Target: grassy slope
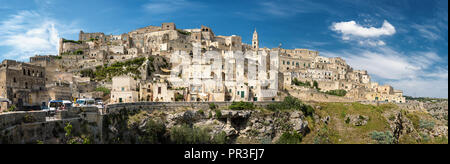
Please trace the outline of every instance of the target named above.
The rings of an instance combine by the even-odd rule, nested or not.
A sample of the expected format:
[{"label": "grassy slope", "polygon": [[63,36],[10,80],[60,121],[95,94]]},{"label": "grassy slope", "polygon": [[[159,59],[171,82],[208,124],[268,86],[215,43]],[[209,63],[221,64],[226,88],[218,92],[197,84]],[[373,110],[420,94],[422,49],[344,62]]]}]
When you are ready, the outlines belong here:
[{"label": "grassy slope", "polygon": [[[309,144],[316,143],[319,136],[324,136],[324,131],[326,132],[325,135],[328,140],[329,141],[324,143],[343,144],[368,144],[377,143],[370,138],[370,133],[374,131],[391,131],[388,121],[383,115],[383,113],[390,112],[394,110],[399,110],[396,105],[388,104],[377,106],[369,105],[365,105],[358,103],[319,103],[315,105],[321,106],[321,110],[317,109],[315,112],[323,118],[330,115],[330,121],[327,126],[322,121],[310,122],[311,133],[307,134],[303,139],[303,143]],[[345,123],[345,114],[358,115],[364,115],[370,118],[366,126],[355,126]],[[422,119],[432,119],[430,115],[426,113],[421,113],[413,112],[408,114],[408,118],[413,117],[417,120],[410,120],[414,123]],[[407,134],[402,136],[400,139],[400,143],[420,143],[414,139]],[[431,141],[423,142],[422,143],[448,143],[448,139],[444,138],[438,138]]]}]

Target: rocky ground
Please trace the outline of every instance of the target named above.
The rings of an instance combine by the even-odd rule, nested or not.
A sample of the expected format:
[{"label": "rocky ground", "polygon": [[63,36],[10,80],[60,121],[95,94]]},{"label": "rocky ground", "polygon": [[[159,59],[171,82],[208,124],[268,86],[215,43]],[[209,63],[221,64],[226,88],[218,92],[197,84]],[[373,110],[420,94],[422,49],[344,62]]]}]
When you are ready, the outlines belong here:
[{"label": "rocky ground", "polygon": [[410,111],[402,109],[393,104],[386,104],[378,106],[355,103],[308,103],[314,110],[314,114],[306,116],[302,110],[270,110],[262,108],[257,108],[249,110],[232,110],[226,107],[203,110],[194,109],[187,107],[169,111],[158,111],[148,112],[144,110],[132,112],[123,111],[117,114],[110,115],[104,118],[103,131],[104,143],[213,143],[246,144],[294,143],[317,144],[338,144],[355,143],[370,144],[374,143],[395,144],[448,143],[448,127],[446,103],[436,104],[427,106],[427,111]]}]

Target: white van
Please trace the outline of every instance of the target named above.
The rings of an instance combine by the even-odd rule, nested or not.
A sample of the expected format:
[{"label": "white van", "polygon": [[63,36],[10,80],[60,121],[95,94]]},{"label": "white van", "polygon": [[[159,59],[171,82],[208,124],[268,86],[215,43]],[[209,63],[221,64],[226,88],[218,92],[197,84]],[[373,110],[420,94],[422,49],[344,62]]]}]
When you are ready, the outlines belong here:
[{"label": "white van", "polygon": [[77,101],[76,99],[75,106],[80,107],[91,106],[95,106],[95,100],[93,99],[78,99]]},{"label": "white van", "polygon": [[48,112],[47,113],[51,114],[55,114],[57,110],[59,110],[63,105],[63,101],[61,100],[51,100],[48,104],[48,109],[46,109],[44,110]]}]

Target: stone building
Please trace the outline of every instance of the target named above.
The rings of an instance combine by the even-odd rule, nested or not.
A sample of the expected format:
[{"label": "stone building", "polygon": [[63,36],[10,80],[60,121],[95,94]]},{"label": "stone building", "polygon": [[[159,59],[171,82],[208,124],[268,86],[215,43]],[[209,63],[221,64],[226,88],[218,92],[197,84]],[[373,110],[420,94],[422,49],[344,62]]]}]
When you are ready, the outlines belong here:
[{"label": "stone building", "polygon": [[45,86],[45,71],[44,67],[34,65],[16,61],[10,60],[4,60],[0,66],[0,98],[5,98],[10,100],[12,105],[16,106],[18,109],[22,109],[26,107],[46,105],[46,100],[47,94]]},{"label": "stone building", "polygon": [[112,87],[111,94],[110,103],[118,103],[137,102],[139,99],[139,93],[137,89],[137,82],[132,77],[124,75],[125,76],[117,76],[112,78]]}]

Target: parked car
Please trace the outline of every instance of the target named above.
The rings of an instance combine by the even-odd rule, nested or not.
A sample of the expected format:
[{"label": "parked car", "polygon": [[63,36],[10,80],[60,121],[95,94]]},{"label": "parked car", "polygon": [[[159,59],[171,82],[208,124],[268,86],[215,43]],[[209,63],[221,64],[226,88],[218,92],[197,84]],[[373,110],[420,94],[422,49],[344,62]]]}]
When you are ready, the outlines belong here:
[{"label": "parked car", "polygon": [[76,99],[75,106],[79,107],[94,106],[95,106],[95,100],[93,99],[78,99],[77,101]]},{"label": "parked car", "polygon": [[48,111],[46,112],[51,115],[55,114],[57,110],[61,110],[60,109],[63,105],[63,101],[61,100],[51,100],[48,104],[48,109],[44,109],[44,111]]},{"label": "parked car", "polygon": [[96,105],[99,109],[103,109],[104,105],[102,100],[97,100],[96,103]]}]

